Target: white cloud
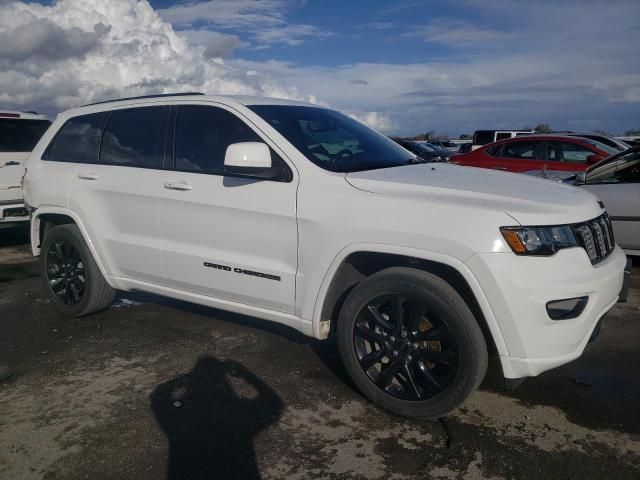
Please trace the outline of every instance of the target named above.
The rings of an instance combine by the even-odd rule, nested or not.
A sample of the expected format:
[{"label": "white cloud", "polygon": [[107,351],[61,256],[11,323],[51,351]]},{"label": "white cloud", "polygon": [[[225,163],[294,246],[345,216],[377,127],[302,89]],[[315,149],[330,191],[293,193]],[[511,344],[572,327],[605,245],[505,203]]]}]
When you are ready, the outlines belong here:
[{"label": "white cloud", "polygon": [[[107,98],[143,94],[182,91],[204,91],[211,94],[253,94],[292,98],[298,98],[295,87],[283,88],[261,74],[247,75],[247,71],[219,60],[206,59],[205,55],[222,56],[235,45],[233,37],[209,35],[209,41],[193,47],[156,13],[146,0],[60,0],[51,6],[19,2],[3,3],[0,13],[0,102],[4,107],[33,108],[51,112]],[[22,34],[22,30],[36,35]]]},{"label": "white cloud", "polygon": [[215,25],[227,28],[254,27],[258,24],[267,27],[285,24],[283,12],[287,4],[284,0],[208,0],[198,2],[194,1],[175,5],[158,11],[164,20],[178,26],[190,26],[197,22],[208,22]]},{"label": "white cloud", "polygon": [[331,36],[333,33],[324,31],[312,25],[298,24],[292,24],[277,27],[261,29],[254,31],[253,36],[257,44],[256,48],[266,48],[276,44],[299,45],[309,38],[325,38]]},{"label": "white cloud", "polygon": [[415,28],[408,32],[402,35],[406,37],[416,37],[428,42],[437,43],[455,47],[467,47],[479,44],[479,43],[486,47],[490,43],[507,41],[517,37],[517,35],[500,30],[479,26],[467,21],[454,20],[443,18],[435,18],[428,25]]},{"label": "white cloud", "polygon": [[[196,3],[184,3],[155,12],[145,0],[60,0],[52,6],[0,0],[0,106],[11,108],[57,110],[106,98],[173,91],[201,90],[210,93],[249,94],[302,98],[337,108],[387,133],[416,133],[434,129],[439,132],[456,133],[497,126],[518,127],[545,122],[558,129],[605,128],[620,124],[619,130],[634,127],[640,115],[640,56],[634,47],[640,40],[640,3],[636,0],[573,0],[530,2],[465,0],[468,21],[435,19],[402,35],[392,27],[395,18],[381,18],[385,21],[353,28],[354,32],[369,29],[400,49],[412,41],[424,50],[424,59],[446,50],[446,57],[407,64],[386,62],[323,66],[270,60],[250,61],[235,57],[239,51],[275,45],[298,45],[303,41],[332,34],[313,26],[286,22],[287,11],[302,0],[212,0]],[[260,57],[269,58],[267,49]]]},{"label": "white cloud", "polygon": [[628,75],[624,75],[606,78],[603,79],[594,83],[595,88],[602,91],[607,97],[612,102],[618,103],[623,102],[640,102],[640,74],[630,74]]},{"label": "white cloud", "polygon": [[205,29],[190,29],[186,30],[182,30],[177,33],[188,41],[190,45],[197,48],[202,46],[202,53],[205,58],[225,58],[231,56],[235,49],[247,46],[246,42],[241,41],[237,35],[227,34]]},{"label": "white cloud", "polygon": [[285,14],[291,6],[292,1],[280,0],[205,0],[207,1],[185,3],[158,10],[160,16],[180,29],[193,29],[195,25],[204,26],[209,29],[242,31],[251,40],[253,49],[265,49],[277,44],[282,44],[292,46],[299,45],[309,38],[324,38],[332,34],[312,25],[288,23],[285,18]]},{"label": "white cloud", "polygon": [[391,133],[394,129],[394,125],[392,120],[388,114],[377,112],[347,112],[345,114],[383,133]]}]

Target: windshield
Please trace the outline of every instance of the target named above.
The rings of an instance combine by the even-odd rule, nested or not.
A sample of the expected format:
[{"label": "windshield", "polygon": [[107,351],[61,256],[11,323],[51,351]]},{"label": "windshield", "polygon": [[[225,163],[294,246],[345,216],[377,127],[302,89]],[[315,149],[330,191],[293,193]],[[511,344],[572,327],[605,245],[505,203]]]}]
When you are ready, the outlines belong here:
[{"label": "windshield", "polygon": [[589,168],[586,173],[586,179],[588,183],[615,183],[625,181],[632,181],[636,182],[640,181],[640,150],[627,151],[613,157],[610,157]]},{"label": "windshield", "polygon": [[0,152],[31,152],[50,124],[49,120],[32,120],[10,119],[0,119]]},{"label": "windshield", "polygon": [[318,107],[272,105],[255,105],[248,107],[270,124],[312,162],[324,169],[337,172],[349,172],[405,165],[416,160],[407,151],[385,136],[338,112]]}]

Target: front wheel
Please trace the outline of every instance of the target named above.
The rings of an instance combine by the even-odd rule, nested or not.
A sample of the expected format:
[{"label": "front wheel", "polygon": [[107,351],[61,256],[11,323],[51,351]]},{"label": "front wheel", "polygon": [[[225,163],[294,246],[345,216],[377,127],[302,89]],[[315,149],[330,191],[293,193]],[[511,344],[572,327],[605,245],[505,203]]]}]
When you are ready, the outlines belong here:
[{"label": "front wheel", "polygon": [[486,372],[488,360],[486,343],[478,324],[468,306],[456,291],[444,280],[432,274],[411,268],[389,268],[373,275],[362,282],[349,294],[341,311],[338,326],[338,344],[343,363],[356,385],[367,398],[385,409],[404,416],[433,418],[446,414],[458,406],[479,386]]},{"label": "front wheel", "polygon": [[67,224],[54,227],[47,231],[41,249],[41,274],[47,291],[55,308],[65,315],[78,317],[99,311],[107,307],[112,303],[115,296],[115,290],[107,283],[92,256],[77,226],[72,224]]}]

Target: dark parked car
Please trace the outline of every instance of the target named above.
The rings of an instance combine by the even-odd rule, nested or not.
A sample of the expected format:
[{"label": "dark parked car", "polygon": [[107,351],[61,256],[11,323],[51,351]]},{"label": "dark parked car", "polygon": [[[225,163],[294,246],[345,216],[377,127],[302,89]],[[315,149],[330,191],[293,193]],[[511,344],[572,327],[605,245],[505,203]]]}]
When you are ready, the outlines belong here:
[{"label": "dark parked car", "polygon": [[489,144],[465,154],[457,155],[450,161],[456,164],[517,172],[525,172],[535,170],[542,170],[583,171],[591,165],[613,154],[618,153],[615,149],[594,141],[579,137],[552,135],[528,135],[515,137]]},{"label": "dark parked car", "polygon": [[447,161],[453,153],[449,150],[436,147],[430,144],[423,142],[414,141],[396,140],[397,143],[424,160],[431,161]]}]

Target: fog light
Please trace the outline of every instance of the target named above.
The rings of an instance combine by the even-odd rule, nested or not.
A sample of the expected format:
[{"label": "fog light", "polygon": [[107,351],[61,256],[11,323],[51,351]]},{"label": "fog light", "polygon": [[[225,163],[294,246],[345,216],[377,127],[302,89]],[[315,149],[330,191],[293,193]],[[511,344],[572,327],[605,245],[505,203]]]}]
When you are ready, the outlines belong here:
[{"label": "fog light", "polygon": [[588,296],[559,300],[548,302],[546,305],[547,312],[550,318],[554,320],[563,320],[577,318],[584,310],[588,301]]}]

